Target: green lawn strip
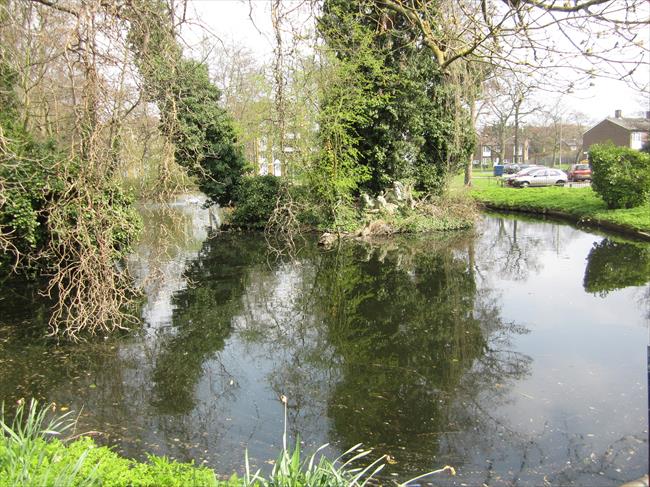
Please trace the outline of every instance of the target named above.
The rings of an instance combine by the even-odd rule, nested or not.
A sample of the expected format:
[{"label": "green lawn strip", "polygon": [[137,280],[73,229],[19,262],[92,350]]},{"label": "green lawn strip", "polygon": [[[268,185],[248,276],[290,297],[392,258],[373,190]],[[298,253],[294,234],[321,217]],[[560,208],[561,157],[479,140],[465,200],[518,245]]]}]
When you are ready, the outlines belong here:
[{"label": "green lawn strip", "polygon": [[[609,210],[604,203],[594,192],[590,187],[582,188],[567,188],[551,187],[518,189],[499,186],[496,181],[488,179],[478,179],[473,181],[473,187],[470,193],[473,198],[484,205],[494,208],[560,215],[564,215],[585,223],[593,223],[614,229],[627,230],[650,234],[650,202],[640,207],[628,209]],[[452,189],[459,190],[453,181]]]}]

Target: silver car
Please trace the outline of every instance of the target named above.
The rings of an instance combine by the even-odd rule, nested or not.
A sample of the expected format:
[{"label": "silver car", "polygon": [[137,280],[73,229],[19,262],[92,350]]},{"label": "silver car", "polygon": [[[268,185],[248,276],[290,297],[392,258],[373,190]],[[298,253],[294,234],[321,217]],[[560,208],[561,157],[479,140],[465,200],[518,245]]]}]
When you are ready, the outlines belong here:
[{"label": "silver car", "polygon": [[507,175],[503,176],[502,180],[505,185],[513,186],[513,182],[515,178],[526,175],[530,173],[539,169],[545,169],[545,166],[534,165],[521,170],[514,174]]},{"label": "silver car", "polygon": [[514,177],[510,179],[510,184],[515,187],[542,186],[563,186],[568,180],[567,174],[560,170],[549,168],[538,168],[523,174],[518,174]]}]

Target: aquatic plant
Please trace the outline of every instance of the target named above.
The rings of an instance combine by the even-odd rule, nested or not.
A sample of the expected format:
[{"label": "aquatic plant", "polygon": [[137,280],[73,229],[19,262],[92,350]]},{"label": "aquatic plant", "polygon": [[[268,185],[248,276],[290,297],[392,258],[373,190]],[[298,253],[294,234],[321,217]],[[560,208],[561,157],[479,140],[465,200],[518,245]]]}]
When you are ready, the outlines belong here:
[{"label": "aquatic plant", "polygon": [[[296,444],[293,450],[287,444],[287,397],[282,394],[281,399],[284,406],[284,420],[283,447],[268,479],[263,478],[258,471],[251,476],[247,453],[246,457],[246,472],[244,480],[244,486],[277,487],[362,487],[369,484],[376,485],[382,485],[376,476],[385,466],[384,460],[389,460],[386,456],[381,456],[365,466],[356,466],[371,454],[373,450],[365,450],[361,448],[363,444],[357,444],[332,461],[325,456],[318,454],[329,445],[325,444],[303,460],[299,439],[296,440]],[[444,468],[423,474],[398,485],[398,487],[405,487],[417,480],[437,473],[448,472],[455,475],[453,467],[445,466]]]}]

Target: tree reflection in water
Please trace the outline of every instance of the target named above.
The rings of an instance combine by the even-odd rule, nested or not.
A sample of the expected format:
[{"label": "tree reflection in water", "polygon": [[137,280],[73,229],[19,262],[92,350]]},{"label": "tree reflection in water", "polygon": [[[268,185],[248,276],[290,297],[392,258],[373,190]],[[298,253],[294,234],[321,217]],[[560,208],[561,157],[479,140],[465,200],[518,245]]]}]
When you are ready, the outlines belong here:
[{"label": "tree reflection in water", "polygon": [[587,258],[588,262],[586,269],[583,283],[585,291],[605,296],[611,291],[633,286],[642,286],[650,281],[650,246],[646,244],[614,240],[607,238],[594,244]]},{"label": "tree reflection in water", "polygon": [[[233,318],[240,313],[243,306],[243,299],[251,274],[255,268],[266,264],[264,242],[257,238],[243,238],[239,236],[225,235],[217,239],[210,239],[205,242],[197,259],[190,263],[184,275],[190,285],[175,294],[172,300],[174,333],[168,336],[157,357],[153,374],[154,386],[153,402],[159,412],[165,414],[180,414],[190,412],[196,405],[194,389],[204,372],[203,365],[223,348],[233,329]],[[230,374],[224,370],[222,377],[230,381]]]},{"label": "tree reflection in water", "polygon": [[522,377],[527,371],[529,358],[500,348],[508,334],[518,330],[501,322],[497,308],[487,292],[478,295],[471,263],[473,259],[471,237],[406,242],[402,247],[386,255],[382,248],[370,249],[367,257],[359,264],[355,258],[337,256],[334,263],[323,265],[327,272],[320,284],[324,296],[333,296],[325,312],[330,340],[342,358],[342,379],[334,388],[328,403],[335,436],[346,445],[360,439],[397,459],[401,471],[413,471],[437,457],[437,462],[462,464],[457,432],[475,428],[487,419],[474,406],[481,395],[490,394],[492,401],[507,390],[508,382]]},{"label": "tree reflection in water", "polygon": [[256,304],[249,301],[241,334],[252,344],[265,346],[278,359],[269,380],[277,394],[286,394],[290,397],[291,429],[297,434],[321,401],[327,404],[325,413],[331,422],[330,437],[344,449],[360,441],[397,459],[400,471],[416,471],[436,457],[447,456],[461,464],[460,444],[454,440],[460,430],[472,430],[492,420],[477,404],[487,399],[492,408],[506,395],[509,383],[527,374],[530,359],[507,348],[509,337],[527,330],[500,321],[496,298],[487,290],[477,291],[473,268],[473,235],[440,238],[399,239],[362,245],[347,241],[328,253],[306,248],[298,268],[300,277],[292,281],[293,293],[279,301],[272,295],[278,284],[266,286],[258,274],[246,296],[256,296]]}]

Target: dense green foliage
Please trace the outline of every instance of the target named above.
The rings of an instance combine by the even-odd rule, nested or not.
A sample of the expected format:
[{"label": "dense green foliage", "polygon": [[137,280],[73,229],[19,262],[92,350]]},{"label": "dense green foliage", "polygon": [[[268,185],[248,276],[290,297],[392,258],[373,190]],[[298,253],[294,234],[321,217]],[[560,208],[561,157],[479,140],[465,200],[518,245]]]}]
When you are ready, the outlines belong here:
[{"label": "dense green foliage", "polygon": [[123,458],[106,447],[97,447],[90,438],[83,438],[66,445],[57,439],[49,441],[39,438],[31,442],[28,462],[25,469],[12,469],[13,464],[7,461],[8,456],[20,454],[19,445],[5,441],[0,450],[0,486],[35,485],[130,487],[128,486],[149,487],[169,486],[173,487],[222,485],[216,479],[212,470],[169,460],[163,457],[150,456],[148,462],[139,462]]},{"label": "dense green foliage", "polygon": [[[0,121],[3,133],[6,137],[3,153],[0,157],[0,181],[2,181],[2,203],[0,207],[0,225],[2,232],[11,236],[12,245],[23,255],[35,254],[46,246],[49,240],[49,234],[46,224],[47,218],[45,214],[47,206],[60,199],[67,183],[59,177],[63,174],[57,171],[57,160],[55,148],[50,144],[42,144],[35,142],[29,134],[4,118]],[[10,257],[7,253],[3,257]]]},{"label": "dense green foliage", "polygon": [[593,169],[592,184],[594,191],[600,195],[610,209],[627,208],[634,208],[650,202],[650,154],[625,147],[620,147],[612,145],[596,145],[589,150],[589,160]]},{"label": "dense green foliage", "polygon": [[[0,160],[0,236],[8,239],[11,235],[11,244],[16,251],[24,255],[30,255],[45,247],[48,240],[47,230],[42,224],[45,220],[41,215],[49,201],[55,201],[59,199],[65,187],[65,181],[61,181],[56,166],[58,159],[52,143],[44,144],[36,142],[18,121],[18,101],[14,89],[17,74],[4,62],[0,62],[0,102],[3,108],[0,112],[1,147]],[[6,260],[10,257],[9,253],[4,253],[0,259]]]},{"label": "dense green foliage", "polygon": [[207,65],[184,57],[179,44],[174,35],[167,7],[157,0],[144,0],[134,3],[131,13],[132,24],[129,36],[132,49],[136,53],[138,68],[145,82],[145,92],[150,100],[156,103],[160,112],[160,129],[173,145],[176,162],[187,169],[196,178],[199,188],[214,202],[225,206],[234,200],[235,191],[244,172],[245,164],[242,149],[237,143],[234,127],[231,118],[219,104],[221,92],[210,80]]},{"label": "dense green foliage", "polygon": [[370,177],[370,171],[367,166],[359,163],[360,154],[359,147],[363,136],[357,132],[357,127],[372,124],[372,114],[384,101],[384,95],[375,90],[369,78],[381,76],[382,67],[374,58],[369,37],[350,20],[346,18],[346,24],[353,35],[358,37],[357,58],[340,60],[330,56],[330,67],[323,90],[319,115],[319,152],[312,162],[312,167],[308,174],[308,184],[315,203],[324,207],[326,212],[325,221],[337,227],[344,225],[343,221],[347,219],[353,196]]},{"label": "dense green foliage", "polygon": [[[473,135],[468,114],[458,102],[460,87],[438,69],[429,51],[420,41],[421,34],[401,17],[387,10],[375,11],[375,1],[326,0],[319,22],[319,30],[328,48],[334,52],[342,68],[347,71],[345,86],[333,85],[330,93],[326,90],[321,109],[326,113],[334,111],[347,114],[344,125],[335,126],[336,117],[325,118],[319,126],[324,135],[331,129],[328,122],[344,137],[353,141],[350,157],[362,168],[358,182],[364,189],[376,194],[395,180],[412,180],[418,190],[438,194],[442,191],[448,175],[460,168],[473,149]],[[351,97],[355,103],[341,103]]]},{"label": "dense green foliage", "polygon": [[121,457],[108,448],[96,446],[91,438],[82,438],[67,444],[56,438],[75,426],[70,412],[52,417],[48,408],[39,407],[33,399],[26,410],[24,403],[19,403],[12,421],[5,417],[4,404],[0,413],[0,487],[22,485],[70,487],[75,486],[110,486],[115,487],[140,486],[144,487],[165,486],[183,487],[187,485],[207,486],[218,485],[213,472],[206,468],[197,468],[190,464],[184,464],[149,455],[149,462],[141,463]]},{"label": "dense green foliage", "polygon": [[229,222],[230,224],[241,227],[262,228],[266,225],[275,207],[282,182],[280,178],[273,176],[267,175],[265,176],[256,176],[244,177],[241,181],[235,193],[235,198],[237,204],[232,213]]},{"label": "dense green foliage", "polygon": [[301,220],[313,226],[340,229],[359,219],[354,211],[354,197],[371,176],[370,167],[359,163],[360,154],[359,147],[362,142],[362,134],[358,133],[357,127],[372,125],[372,116],[387,100],[386,95],[376,90],[372,80],[384,77],[384,68],[374,54],[371,35],[354,22],[353,15],[341,19],[341,23],[338,27],[354,40],[356,47],[356,56],[344,59],[339,58],[327,47],[321,50],[323,64],[319,73],[318,86],[319,104],[317,118],[318,131],[316,135],[317,150],[307,157],[307,168],[301,175],[304,179],[304,185],[292,188],[292,193],[299,201],[308,203],[309,210],[301,215]]},{"label": "dense green foliage", "polygon": [[67,444],[55,439],[47,441],[43,438],[30,439],[27,445],[5,439],[0,441],[0,487],[12,487],[19,485],[74,487],[258,487],[345,487],[358,486],[382,464],[371,464],[365,469],[346,467],[341,459],[331,460],[323,456],[317,459],[315,454],[302,459],[299,444],[294,450],[283,449],[270,475],[264,476],[258,472],[240,477],[234,474],[227,480],[219,480],[213,470],[152,455],[144,462],[123,458],[109,448],[97,446],[92,439],[85,437]]},{"label": "dense green foliage", "polygon": [[601,198],[590,188],[548,187],[520,189],[498,186],[494,181],[486,179],[482,180],[476,179],[471,194],[477,201],[493,208],[541,213],[554,212],[558,215],[564,214],[586,223],[605,224],[611,224],[635,232],[650,232],[650,203],[634,208],[612,210],[608,208]]},{"label": "dense green foliage", "polygon": [[136,486],[143,487],[166,486],[183,487],[189,485],[206,486],[217,485],[214,473],[207,468],[197,468],[190,464],[183,464],[150,455],[148,464],[122,458],[108,448],[96,446],[91,438],[83,438],[66,444],[56,437],[72,429],[74,422],[70,413],[52,416],[49,408],[40,407],[34,399],[26,408],[24,402],[18,404],[14,417],[10,420],[6,417],[3,403],[0,413],[0,487],[10,487],[21,485],[70,487],[75,486],[107,486],[118,487]]},{"label": "dense green foliage", "polygon": [[[175,97],[174,102],[176,113],[166,102],[160,103],[161,113],[161,127],[174,127],[169,134],[174,145],[176,161],[190,171],[197,179],[199,189],[203,192],[214,202],[225,205],[235,200],[236,191],[244,171],[245,163],[241,149],[237,144],[232,121],[225,111],[219,105],[220,91],[209,79],[207,67],[194,60],[179,59],[176,65],[177,77],[174,92]],[[173,121],[168,119],[174,117]]]}]

